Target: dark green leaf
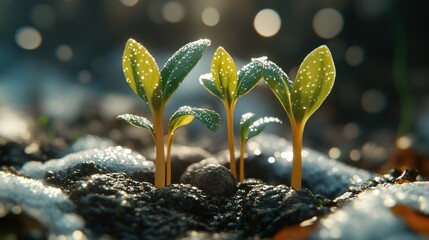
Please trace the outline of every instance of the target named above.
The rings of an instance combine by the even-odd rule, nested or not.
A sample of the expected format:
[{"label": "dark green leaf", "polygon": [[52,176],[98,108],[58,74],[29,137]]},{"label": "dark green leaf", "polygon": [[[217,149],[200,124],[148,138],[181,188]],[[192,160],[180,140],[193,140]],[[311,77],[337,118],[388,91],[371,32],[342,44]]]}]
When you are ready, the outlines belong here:
[{"label": "dark green leaf", "polygon": [[221,99],[224,99],[224,94],[218,90],[214,84],[214,80],[211,74],[209,73],[207,74],[201,75],[199,80],[201,85],[208,91],[212,94],[216,96]]},{"label": "dark green leaf", "polygon": [[247,135],[249,130],[249,126],[254,122],[255,118],[255,115],[256,114],[248,112],[250,113],[243,114],[240,121],[240,134],[241,140],[242,142],[246,142]]},{"label": "dark green leaf", "polygon": [[252,59],[252,61],[241,69],[238,74],[238,84],[236,98],[240,97],[244,95],[254,88],[258,82],[262,77],[262,73],[263,63],[261,63],[267,59],[265,58],[261,58],[259,59]]},{"label": "dark green leaf", "polygon": [[263,61],[263,76],[265,81],[282,105],[289,117],[293,117],[292,114],[291,95],[292,83],[286,73],[279,67],[274,63],[268,60]]},{"label": "dark green leaf", "polygon": [[148,130],[153,134],[154,134],[154,131],[152,123],[150,121],[143,117],[131,114],[122,114],[117,117],[117,119],[123,120],[129,123],[134,126],[147,129]]},{"label": "dark green leaf", "polygon": [[217,131],[220,125],[220,115],[215,112],[211,110],[200,108],[184,106],[178,109],[173,115],[170,120],[169,130],[170,134],[174,134],[177,130],[177,129],[190,123],[191,123],[194,117],[203,123],[206,127],[212,131]]},{"label": "dark green leaf", "polygon": [[210,46],[210,41],[206,39],[202,39],[187,44],[178,50],[166,63],[161,71],[161,77],[162,81],[164,102],[166,102],[172,94],[178,87],[187,75],[198,62],[202,56],[207,47]]},{"label": "dark green leaf", "polygon": [[277,118],[273,117],[262,117],[264,118],[259,118],[259,119],[250,124],[248,132],[246,137],[246,141],[256,136],[262,132],[269,123],[274,123],[272,122],[278,123],[282,123],[282,121]]},{"label": "dark green leaf", "polygon": [[320,106],[329,94],[333,86],[336,73],[332,56],[327,46],[323,45],[314,50],[306,56],[299,68],[297,75],[292,88],[291,95],[293,107],[293,113],[296,120],[301,121],[308,119]]}]

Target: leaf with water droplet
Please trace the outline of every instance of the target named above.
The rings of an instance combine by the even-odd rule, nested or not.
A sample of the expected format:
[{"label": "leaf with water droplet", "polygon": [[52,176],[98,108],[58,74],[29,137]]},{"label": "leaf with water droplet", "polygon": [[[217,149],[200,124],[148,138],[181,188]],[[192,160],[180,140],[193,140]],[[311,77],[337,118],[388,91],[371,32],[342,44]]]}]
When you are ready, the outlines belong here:
[{"label": "leaf with water droplet", "polygon": [[212,75],[209,73],[208,73],[200,76],[199,80],[201,85],[208,91],[215,96],[221,99],[224,99],[224,94],[217,89],[214,83],[214,79]]},{"label": "leaf with water droplet", "polygon": [[169,134],[174,134],[177,130],[177,129],[190,123],[196,118],[201,122],[209,129],[216,132],[220,125],[220,116],[215,111],[207,109],[187,106],[182,106],[174,113],[170,120],[169,129]]},{"label": "leaf with water droplet", "polygon": [[250,124],[254,122],[255,118],[255,115],[256,114],[248,112],[250,113],[243,114],[240,121],[240,134],[241,140],[242,142],[246,142],[246,138],[248,133]]},{"label": "leaf with water droplet", "polygon": [[287,75],[281,68],[271,61],[262,59],[261,60],[263,64],[262,73],[265,81],[274,94],[280,102],[290,118],[292,117],[292,109],[291,96],[292,82]]},{"label": "leaf with water droplet", "polygon": [[207,39],[203,39],[189,43],[182,47],[171,57],[168,60],[161,71],[161,77],[162,81],[164,102],[166,102],[172,94],[178,87],[187,75],[199,61],[207,47],[210,46],[210,41]]},{"label": "leaf with water droplet", "polygon": [[291,97],[296,105],[293,108],[293,114],[296,121],[304,121],[310,117],[320,106],[329,94],[333,86],[336,73],[335,67],[332,56],[327,46],[323,45],[314,50],[306,56],[300,66],[292,87]]},{"label": "leaf with water droplet", "polygon": [[247,113],[243,115],[242,114],[242,118],[240,122],[240,132],[241,140],[244,144],[245,143],[250,139],[260,134],[266,127],[269,123],[282,123],[282,121],[277,118],[273,117],[265,117],[255,120],[255,115],[252,113]]},{"label": "leaf with water droplet", "polygon": [[133,39],[128,39],[123,55],[122,62],[123,72],[128,83],[135,93],[141,97],[150,107],[152,111],[160,107],[162,103],[162,90],[160,87],[160,73],[155,60],[145,47]]},{"label": "leaf with water droplet", "polygon": [[143,117],[131,114],[122,114],[117,117],[117,119],[123,120],[134,126],[141,128],[143,128],[148,130],[152,133],[150,134],[154,134],[154,129],[152,123],[147,119]]},{"label": "leaf with water droplet", "polygon": [[227,53],[225,49],[220,46],[216,51],[213,57],[211,65],[211,74],[214,80],[214,84],[218,91],[222,93],[226,98],[226,100],[230,103],[235,100],[235,96],[237,89],[237,72],[235,64],[231,56]]},{"label": "leaf with water droplet", "polygon": [[240,97],[244,95],[254,88],[260,79],[262,78],[262,74],[263,62],[266,58],[264,56],[263,58],[257,59],[252,59],[252,61],[244,66],[239,72],[238,75],[238,82],[236,98]]}]

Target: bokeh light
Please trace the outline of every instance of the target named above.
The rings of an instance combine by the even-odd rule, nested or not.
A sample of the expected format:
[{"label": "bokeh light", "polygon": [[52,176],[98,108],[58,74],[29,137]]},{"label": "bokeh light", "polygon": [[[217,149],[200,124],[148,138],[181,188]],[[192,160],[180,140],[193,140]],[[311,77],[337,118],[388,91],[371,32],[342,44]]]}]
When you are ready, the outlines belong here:
[{"label": "bokeh light", "polygon": [[335,147],[332,147],[334,148],[329,149],[328,154],[329,157],[333,159],[336,159],[340,158],[341,154],[341,150],[339,148]]},{"label": "bokeh light", "polygon": [[139,1],[140,0],[120,0],[120,2],[124,5],[128,7],[132,7],[136,5]]},{"label": "bokeh light", "polygon": [[362,106],[365,111],[369,113],[378,113],[382,111],[386,106],[387,102],[385,94],[377,90],[368,90],[362,95],[361,102]]},{"label": "bokeh light", "polygon": [[28,50],[32,50],[36,49],[41,46],[42,40],[42,36],[40,32],[36,29],[32,27],[27,26],[19,28],[16,32],[15,37],[15,38],[16,43],[22,48]]},{"label": "bokeh light", "polygon": [[347,123],[343,128],[343,134],[346,138],[350,139],[354,139],[358,137],[360,134],[360,130],[359,126],[355,123],[351,122],[352,123]]},{"label": "bokeh light", "polygon": [[43,29],[48,29],[54,25],[56,16],[55,13],[54,9],[49,5],[45,4],[39,4],[34,7],[31,13],[31,17],[32,21],[35,25],[36,26]]},{"label": "bokeh light", "polygon": [[71,47],[68,45],[64,44],[59,46],[58,46],[55,53],[57,58],[61,61],[65,62],[70,61],[73,56],[73,51]]},{"label": "bokeh light", "polygon": [[281,27],[281,19],[278,13],[272,9],[264,9],[260,11],[259,11],[255,17],[254,20],[254,27],[257,33],[262,36],[265,37],[271,37],[277,34],[279,31]]},{"label": "bokeh light", "polygon": [[355,161],[359,161],[361,158],[361,154],[359,150],[355,149],[354,149],[350,151],[349,156],[350,160]]},{"label": "bokeh light", "polygon": [[325,8],[320,10],[314,15],[313,20],[313,28],[316,34],[320,37],[326,39],[330,39],[335,37],[342,31],[344,23],[343,18],[340,12],[334,9],[330,8]]},{"label": "bokeh light", "polygon": [[173,23],[177,23],[181,21],[185,18],[186,14],[186,11],[184,5],[180,2],[175,1],[171,1],[166,3],[165,3],[162,8],[162,14],[164,18],[167,22]]},{"label": "bokeh light", "polygon": [[361,64],[363,62],[365,55],[363,48],[355,45],[348,48],[345,53],[345,59],[347,63],[351,66],[357,66]]},{"label": "bokeh light", "polygon": [[204,24],[211,27],[217,25],[220,19],[220,14],[218,10],[216,8],[212,7],[209,7],[204,9],[201,15],[201,18]]},{"label": "bokeh light", "polygon": [[87,83],[91,81],[92,77],[92,75],[90,71],[86,70],[81,70],[80,72],[79,70],[78,76],[78,80],[83,83]]}]

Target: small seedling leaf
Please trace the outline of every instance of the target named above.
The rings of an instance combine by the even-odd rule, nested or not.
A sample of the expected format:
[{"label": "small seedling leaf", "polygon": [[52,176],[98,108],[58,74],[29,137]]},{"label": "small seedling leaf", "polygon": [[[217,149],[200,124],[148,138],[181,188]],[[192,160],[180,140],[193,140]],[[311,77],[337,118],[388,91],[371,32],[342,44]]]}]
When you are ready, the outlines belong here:
[{"label": "small seedling leaf", "polygon": [[243,114],[240,121],[240,134],[241,140],[242,142],[246,142],[246,138],[249,130],[249,126],[254,122],[255,118],[255,115],[256,114],[248,112],[250,113]]},{"label": "small seedling leaf", "polygon": [[262,117],[264,118],[260,118],[253,122],[252,122],[248,128],[247,136],[246,137],[246,141],[260,134],[265,128],[269,123],[282,123],[282,121],[277,118],[273,117]]},{"label": "small seedling leaf", "polygon": [[265,81],[282,105],[289,117],[292,117],[291,92],[292,86],[292,82],[287,75],[281,68],[271,61],[267,60],[263,62],[263,76]]},{"label": "small seedling leaf", "polygon": [[238,77],[237,98],[242,96],[244,95],[254,88],[258,82],[262,77],[262,73],[263,63],[261,63],[267,59],[263,57],[259,59],[252,59],[252,61],[244,66],[240,71],[239,70]]},{"label": "small seedling leaf", "polygon": [[131,114],[122,114],[117,117],[117,119],[123,120],[136,127],[138,127],[146,129],[150,131],[152,135],[153,133],[154,135],[154,129],[152,123],[147,119],[143,117]]},{"label": "small seedling leaf", "polygon": [[314,50],[306,56],[299,68],[297,75],[292,88],[291,97],[293,100],[293,108],[294,116],[297,121],[301,121],[309,118],[320,106],[329,94],[333,86],[336,73],[332,56],[327,46],[323,45]]},{"label": "small seedling leaf", "polygon": [[211,110],[206,109],[187,106],[182,106],[174,113],[170,120],[169,130],[170,134],[174,134],[177,130],[179,128],[188,124],[192,122],[194,118],[196,118],[203,123],[206,127],[212,131],[217,131],[220,125],[220,115],[215,112]]},{"label": "small seedling leaf", "polygon": [[179,49],[166,63],[161,71],[161,77],[162,81],[164,102],[166,102],[172,94],[178,87],[182,82],[187,75],[198,62],[201,58],[204,52],[209,45],[210,47],[210,41],[207,39],[202,39],[187,44]]},{"label": "small seedling leaf", "polygon": [[129,39],[126,44],[122,60],[123,71],[127,82],[136,94],[140,96],[151,108],[152,110],[158,108],[162,102],[162,92],[160,86],[160,75],[158,67],[155,60],[145,47],[133,39]]},{"label": "small seedling leaf", "polygon": [[227,53],[225,49],[220,46],[216,51],[213,57],[211,67],[211,73],[213,77],[215,86],[218,90],[220,92],[226,97],[226,101],[230,103],[235,100],[235,97],[237,89],[237,72],[235,64],[231,56]]},{"label": "small seedling leaf", "polygon": [[217,89],[214,83],[214,79],[212,75],[209,73],[208,73],[200,76],[199,80],[201,85],[208,91],[215,96],[221,99],[224,99],[224,94]]}]

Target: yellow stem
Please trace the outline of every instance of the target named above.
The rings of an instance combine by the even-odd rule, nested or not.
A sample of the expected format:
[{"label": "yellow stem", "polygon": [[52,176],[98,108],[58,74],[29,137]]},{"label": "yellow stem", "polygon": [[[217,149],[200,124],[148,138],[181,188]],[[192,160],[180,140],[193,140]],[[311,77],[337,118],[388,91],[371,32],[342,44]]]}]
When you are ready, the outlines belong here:
[{"label": "yellow stem", "polygon": [[305,124],[305,120],[301,122],[295,122],[295,120],[290,120],[292,133],[293,155],[292,169],[291,180],[291,187],[297,189],[301,189],[302,169],[302,147],[303,133]]},{"label": "yellow stem", "polygon": [[173,133],[169,133],[167,143],[167,153],[166,160],[167,162],[166,185],[170,185],[171,183],[171,147],[173,139],[174,134]]},{"label": "yellow stem", "polygon": [[165,187],[165,169],[164,148],[164,144],[163,137],[164,139],[163,120],[163,110],[162,106],[159,110],[154,112],[154,125],[155,137],[154,135],[155,141],[156,158],[155,163],[155,187],[157,188],[161,188]]},{"label": "yellow stem", "polygon": [[240,182],[244,182],[245,177],[244,176],[244,154],[245,146],[246,142],[244,140],[241,144],[240,151],[240,158],[239,162],[240,168],[239,180]]},{"label": "yellow stem", "polygon": [[232,174],[236,179],[237,177],[236,164],[235,158],[234,139],[234,126],[233,128],[234,120],[234,109],[235,105],[234,101],[230,106],[226,101],[224,103],[226,111],[227,124],[228,138],[228,142],[230,154],[230,170]]}]

